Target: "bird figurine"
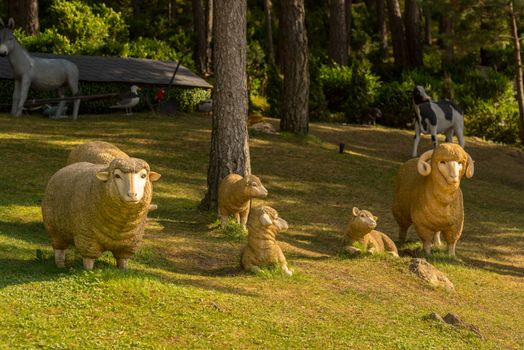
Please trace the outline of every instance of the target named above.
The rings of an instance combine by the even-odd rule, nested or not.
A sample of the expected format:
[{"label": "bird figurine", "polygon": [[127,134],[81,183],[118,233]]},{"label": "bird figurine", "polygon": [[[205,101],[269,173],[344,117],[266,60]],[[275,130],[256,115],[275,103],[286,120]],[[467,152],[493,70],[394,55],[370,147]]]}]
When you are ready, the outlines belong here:
[{"label": "bird figurine", "polygon": [[139,88],[135,85],[131,85],[131,92],[129,93],[125,93],[120,96],[121,99],[114,105],[110,106],[110,108],[118,108],[125,109],[126,113],[126,115],[130,115],[132,114],[131,109],[139,103],[140,99],[138,92]]}]

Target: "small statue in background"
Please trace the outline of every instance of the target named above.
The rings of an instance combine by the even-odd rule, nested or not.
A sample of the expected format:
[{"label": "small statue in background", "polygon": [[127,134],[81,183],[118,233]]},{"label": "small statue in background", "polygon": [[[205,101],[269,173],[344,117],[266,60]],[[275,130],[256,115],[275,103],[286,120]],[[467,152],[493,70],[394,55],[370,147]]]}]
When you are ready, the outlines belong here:
[{"label": "small statue in background", "polygon": [[[14,20],[10,17],[7,28],[1,18],[0,21],[0,57],[7,57],[12,68],[15,84],[12,105],[11,114],[15,116],[20,116],[27,98],[29,87],[33,88],[37,90],[58,90],[58,94],[61,99],[65,96],[65,87],[68,86],[74,96],[79,92],[78,84],[79,74],[77,66],[73,63],[64,59],[49,59],[33,57],[25,50],[13,35],[12,30],[14,27]],[[80,98],[74,101],[73,118],[77,120]],[[62,114],[62,111],[65,105],[65,101],[61,101],[58,106],[55,117],[59,118]]]}]

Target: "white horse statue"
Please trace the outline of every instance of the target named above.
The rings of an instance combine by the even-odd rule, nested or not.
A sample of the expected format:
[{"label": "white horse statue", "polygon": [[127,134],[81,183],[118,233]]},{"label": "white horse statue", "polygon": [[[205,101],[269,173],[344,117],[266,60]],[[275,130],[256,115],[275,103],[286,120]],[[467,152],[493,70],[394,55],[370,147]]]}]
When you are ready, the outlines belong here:
[{"label": "white horse statue", "polygon": [[[12,68],[14,80],[14,89],[11,114],[15,116],[20,116],[22,112],[27,96],[29,88],[31,87],[37,90],[58,90],[58,94],[61,99],[65,96],[65,87],[68,86],[74,96],[79,92],[78,86],[79,72],[77,66],[73,63],[64,59],[48,59],[33,57],[25,50],[13,35],[14,21],[12,17],[8,21],[7,28],[0,17],[0,57],[7,57]],[[73,119],[77,119],[80,100],[74,100]],[[63,109],[65,105],[65,101],[60,101],[55,117],[60,117]]]}]

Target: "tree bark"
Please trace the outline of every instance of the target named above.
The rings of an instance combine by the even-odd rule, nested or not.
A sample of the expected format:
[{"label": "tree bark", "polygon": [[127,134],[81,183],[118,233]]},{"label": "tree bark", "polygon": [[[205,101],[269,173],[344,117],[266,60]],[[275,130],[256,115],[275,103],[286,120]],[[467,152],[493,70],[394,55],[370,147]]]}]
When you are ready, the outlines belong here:
[{"label": "tree bark", "polygon": [[304,0],[281,0],[281,10],[280,31],[282,42],[282,59],[284,80],[283,85],[282,110],[280,125],[281,131],[288,131],[296,133],[308,133],[309,78],[308,49],[308,42],[305,24],[305,17]]},{"label": "tree bark", "polygon": [[194,29],[196,36],[196,42],[194,55],[196,64],[198,69],[201,74],[206,74],[206,49],[207,51],[206,42],[206,26],[204,13],[204,9],[202,4],[202,0],[192,0],[193,19]]},{"label": "tree bark", "polygon": [[246,16],[247,6],[245,0],[214,0],[215,21],[214,26],[214,37],[215,41],[214,54],[214,62],[215,82],[213,94],[213,116],[211,144],[207,182],[208,190],[201,204],[201,208],[212,209],[217,208],[218,192],[218,184],[227,174],[234,173],[244,176],[251,173],[247,125],[246,121],[248,103],[246,65],[246,37],[247,27]]},{"label": "tree bark", "polygon": [[39,34],[40,30],[38,8],[38,0],[8,0],[8,17],[12,17],[14,20],[16,25],[23,28],[26,33],[31,35],[35,35]]},{"label": "tree bark", "polygon": [[347,38],[345,2],[344,0],[328,0],[329,10],[329,31],[328,50],[331,60],[337,64],[346,66],[348,64],[347,47]]},{"label": "tree bark", "polygon": [[423,54],[421,40],[420,10],[416,0],[405,0],[405,19],[407,55],[409,65],[412,67],[419,67],[423,65]]},{"label": "tree bark", "polygon": [[454,32],[453,18],[452,18],[450,13],[443,13],[441,16],[439,25],[440,35],[439,43],[442,50],[443,50],[442,61],[442,67],[444,70],[452,64],[454,54],[454,50],[452,41],[452,37]]},{"label": "tree bark", "polygon": [[345,0],[345,15],[346,27],[347,57],[349,58],[351,55],[351,51],[352,29],[352,15],[353,1],[351,0]]},{"label": "tree bark", "polygon": [[380,47],[381,51],[385,51],[387,47],[386,22],[385,17],[385,0],[376,0],[376,29],[379,39]]},{"label": "tree bark", "polygon": [[428,6],[428,8],[423,8],[423,15],[425,24],[424,37],[424,41],[426,45],[431,46],[432,44],[431,23],[431,11]]},{"label": "tree bark", "polygon": [[266,28],[267,42],[268,56],[270,64],[275,64],[275,53],[273,39],[273,35],[272,12],[272,5],[271,0],[264,0],[264,7],[266,18]]},{"label": "tree bark", "polygon": [[396,65],[405,68],[408,66],[407,61],[406,48],[406,44],[404,34],[402,19],[399,2],[398,0],[387,0],[388,7],[389,21],[392,42],[393,50],[394,61]]},{"label": "tree bark", "polygon": [[520,43],[517,24],[515,14],[513,8],[513,0],[509,4],[509,9],[510,25],[512,33],[514,48],[514,56],[516,72],[516,98],[518,103],[519,113],[519,135],[521,143],[524,145],[524,89],[523,82],[522,63],[520,49]]},{"label": "tree bark", "polygon": [[212,51],[213,53],[212,46],[212,42],[213,34],[212,36],[213,28],[213,0],[208,0],[206,10],[206,71],[205,75],[207,76],[212,74]]}]

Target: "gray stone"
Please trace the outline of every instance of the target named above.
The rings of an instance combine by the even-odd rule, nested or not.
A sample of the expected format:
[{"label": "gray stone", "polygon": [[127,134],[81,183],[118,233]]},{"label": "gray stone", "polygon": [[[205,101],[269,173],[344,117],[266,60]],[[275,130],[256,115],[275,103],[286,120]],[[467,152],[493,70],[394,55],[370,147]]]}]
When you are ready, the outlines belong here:
[{"label": "gray stone", "polygon": [[409,270],[423,280],[435,287],[445,288],[450,291],[454,291],[454,284],[450,281],[446,275],[437,269],[423,258],[414,258],[410,261]]}]

